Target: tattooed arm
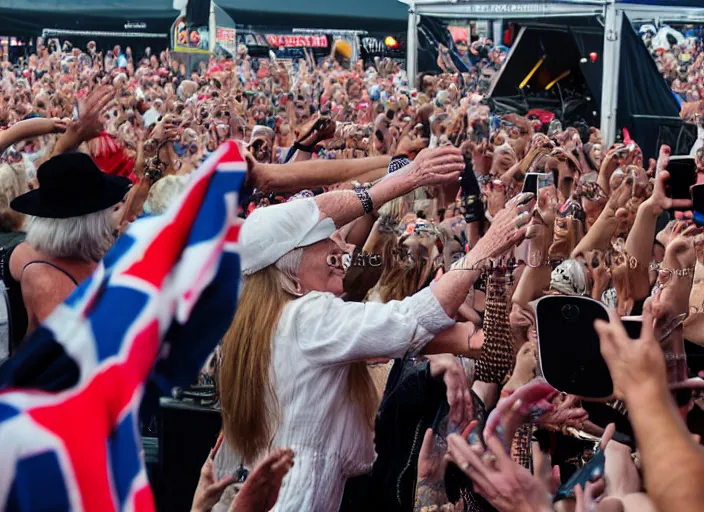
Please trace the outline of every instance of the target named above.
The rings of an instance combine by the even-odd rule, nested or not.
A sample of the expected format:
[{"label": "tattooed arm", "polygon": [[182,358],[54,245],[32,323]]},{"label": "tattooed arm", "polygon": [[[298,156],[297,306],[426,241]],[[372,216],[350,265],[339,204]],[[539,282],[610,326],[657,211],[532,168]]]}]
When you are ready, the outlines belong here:
[{"label": "tattooed arm", "polygon": [[437,508],[448,502],[443,479],[438,480],[434,478],[420,478],[417,483],[416,488],[416,495],[415,499],[414,512],[427,512],[432,508]]},{"label": "tattooed arm", "polygon": [[428,429],[425,433],[418,460],[418,477],[416,487],[414,512],[428,512],[432,506],[438,508],[447,503],[448,499],[446,493],[444,483],[444,475],[446,464],[444,460],[444,450],[436,444],[432,429]]}]

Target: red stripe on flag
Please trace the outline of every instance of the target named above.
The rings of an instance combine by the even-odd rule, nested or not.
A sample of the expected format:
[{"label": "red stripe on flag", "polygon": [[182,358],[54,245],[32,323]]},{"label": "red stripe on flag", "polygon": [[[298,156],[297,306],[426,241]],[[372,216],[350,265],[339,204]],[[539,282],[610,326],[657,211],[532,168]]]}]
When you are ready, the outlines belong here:
[{"label": "red stripe on flag", "polygon": [[[114,511],[113,499],[108,476],[107,439],[116,426],[120,414],[133,400],[135,392],[148,375],[158,352],[159,342],[158,322],[154,320],[135,336],[128,357],[122,364],[115,364],[97,374],[84,390],[74,396],[50,406],[40,407],[28,410],[27,414],[46,429],[62,439],[64,447],[69,457],[85,510]],[[75,421],[81,418],[80,429]]]},{"label": "red stripe on flag", "polygon": [[125,275],[130,275],[147,282],[160,289],[164,279],[171,271],[180,257],[187,243],[190,231],[198,214],[209,185],[210,177],[203,177],[197,181],[188,194],[172,222],[166,225],[146,249],[142,258],[136,262],[125,271]]},{"label": "red stripe on flag", "polygon": [[236,224],[229,227],[227,232],[225,236],[225,242],[237,242],[238,240],[241,224]]}]

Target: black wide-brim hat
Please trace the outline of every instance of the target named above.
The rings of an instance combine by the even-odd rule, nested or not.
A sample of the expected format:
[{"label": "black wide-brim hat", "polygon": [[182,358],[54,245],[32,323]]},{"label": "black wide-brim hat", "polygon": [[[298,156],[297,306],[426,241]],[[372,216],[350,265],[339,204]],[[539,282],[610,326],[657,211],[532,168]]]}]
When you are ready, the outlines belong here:
[{"label": "black wide-brim hat", "polygon": [[77,152],[70,152],[58,155],[48,160],[40,166],[37,172],[39,188],[17,197],[11,203],[11,208],[18,212],[37,217],[62,219],[82,216],[104,210],[122,201],[131,187],[131,181],[124,177],[108,175],[102,172],[89,155]]}]

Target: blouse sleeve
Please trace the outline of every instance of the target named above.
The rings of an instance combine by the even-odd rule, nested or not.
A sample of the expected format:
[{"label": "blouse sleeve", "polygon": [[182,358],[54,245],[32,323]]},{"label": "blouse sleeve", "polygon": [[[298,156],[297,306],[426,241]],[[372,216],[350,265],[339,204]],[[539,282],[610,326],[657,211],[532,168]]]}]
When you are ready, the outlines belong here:
[{"label": "blouse sleeve", "polygon": [[[345,302],[331,294],[314,292],[294,301],[287,312],[290,327],[294,330],[292,338],[296,340],[303,355],[313,363],[323,365],[344,363],[378,357],[400,358],[406,354],[418,352],[438,333],[454,325],[455,321],[448,317],[429,288],[401,301],[392,301],[386,304],[370,302],[365,303]],[[287,333],[279,332],[281,336]]]}]

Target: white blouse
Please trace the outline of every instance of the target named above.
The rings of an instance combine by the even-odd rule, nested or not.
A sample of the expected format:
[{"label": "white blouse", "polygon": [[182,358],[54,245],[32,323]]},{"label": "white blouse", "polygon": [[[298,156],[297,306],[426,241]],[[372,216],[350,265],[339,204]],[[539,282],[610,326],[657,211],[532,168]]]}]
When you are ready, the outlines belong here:
[{"label": "white blouse", "polygon": [[[348,363],[378,357],[402,358],[407,352],[418,352],[438,333],[454,325],[428,288],[413,296],[386,304],[346,302],[329,293],[313,292],[286,304],[273,339],[272,376],[280,408],[281,422],[275,434],[273,447],[292,448],[295,453],[294,466],[284,480],[274,511],[336,512],[340,506],[346,479],[369,471],[375,455],[372,436],[348,395]],[[224,442],[215,459],[216,478],[221,478],[238,468],[241,461]]]}]

